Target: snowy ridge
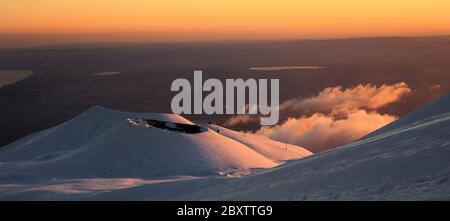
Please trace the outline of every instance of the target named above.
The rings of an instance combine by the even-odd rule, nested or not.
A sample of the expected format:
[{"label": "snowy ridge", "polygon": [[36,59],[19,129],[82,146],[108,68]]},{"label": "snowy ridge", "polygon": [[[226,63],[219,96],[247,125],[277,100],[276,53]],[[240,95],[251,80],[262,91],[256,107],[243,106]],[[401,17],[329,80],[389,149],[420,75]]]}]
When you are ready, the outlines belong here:
[{"label": "snowy ridge", "polygon": [[246,145],[255,151],[264,156],[277,162],[282,162],[290,160],[302,158],[311,155],[313,153],[303,148],[299,148],[298,146],[284,143],[276,141],[264,136],[250,133],[240,132],[235,131],[216,125],[208,125],[206,126],[215,131],[220,131],[220,134],[237,141]]},{"label": "snowy ridge", "polygon": [[390,130],[406,126],[409,124],[420,124],[420,122],[429,118],[440,118],[441,114],[443,116],[450,112],[450,93],[447,93],[436,100],[419,108],[411,113],[408,114],[378,130],[377,130],[365,136],[368,137],[376,135],[384,133]]}]

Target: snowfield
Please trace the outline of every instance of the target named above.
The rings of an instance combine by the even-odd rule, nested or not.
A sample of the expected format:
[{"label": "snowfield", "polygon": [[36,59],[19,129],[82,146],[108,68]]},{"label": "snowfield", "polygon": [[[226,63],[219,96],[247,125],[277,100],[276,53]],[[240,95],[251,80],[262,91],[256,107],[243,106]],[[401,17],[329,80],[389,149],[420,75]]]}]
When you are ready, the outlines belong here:
[{"label": "snowfield", "polygon": [[28,136],[0,149],[0,200],[450,200],[450,93],[439,99],[356,141],[332,150],[313,155],[304,148],[271,140],[262,136],[234,131],[215,125],[199,125],[205,128],[205,132],[190,134],[150,127],[131,125],[127,119],[145,118],[182,124],[193,123],[177,115],[163,114],[146,114],[119,112],[99,107],[94,107],[68,122]]},{"label": "snowfield", "polygon": [[[205,126],[201,132],[193,134],[163,129],[147,125],[139,126],[144,121],[138,122],[130,119],[150,119],[163,122],[169,128],[173,128],[175,124],[193,125],[193,123],[178,115],[149,113],[130,113],[111,110],[99,106],[95,106],[73,119],[60,125],[30,135],[0,149],[0,199],[67,199],[77,199],[81,196],[89,196],[111,191],[149,184],[154,184],[177,181],[224,177],[237,177],[249,174],[253,171],[275,167],[287,160],[298,159],[313,154],[307,150],[297,146],[280,143],[261,136],[244,138],[249,142],[242,142],[236,138],[240,136],[237,131],[233,139]],[[130,185],[122,185],[124,180],[133,180]],[[106,182],[111,183],[103,188],[96,188]],[[272,149],[275,154],[270,154]],[[286,145],[290,148],[285,150]],[[259,145],[257,139],[261,140]]]},{"label": "snowfield", "polygon": [[330,151],[322,153],[253,175],[225,182],[179,198],[193,200],[450,200],[450,93],[436,101],[357,141],[340,147]]}]

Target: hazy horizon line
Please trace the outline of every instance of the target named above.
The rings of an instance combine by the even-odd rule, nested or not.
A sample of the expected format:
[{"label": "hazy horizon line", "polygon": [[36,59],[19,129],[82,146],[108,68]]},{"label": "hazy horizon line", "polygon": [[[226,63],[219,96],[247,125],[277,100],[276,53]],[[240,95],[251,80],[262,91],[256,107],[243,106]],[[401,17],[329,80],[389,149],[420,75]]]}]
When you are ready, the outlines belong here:
[{"label": "hazy horizon line", "polygon": [[[107,32],[103,33],[88,33],[66,34],[59,33],[51,34],[38,33],[22,34],[0,34],[0,49],[12,49],[44,47],[73,46],[85,46],[97,44],[162,44],[193,43],[222,43],[245,42],[285,42],[308,41],[346,40],[368,39],[411,38],[446,38],[450,37],[450,33],[446,34],[402,35],[377,35],[345,36],[315,37],[306,37],[264,38],[241,37],[231,38],[208,38],[203,37],[182,39],[159,36],[154,36],[153,40],[147,34],[155,34],[159,35],[168,33],[138,32]],[[123,39],[124,35],[135,35],[134,38]],[[169,32],[172,34],[178,32]],[[135,36],[138,35],[146,35],[144,36]]]}]

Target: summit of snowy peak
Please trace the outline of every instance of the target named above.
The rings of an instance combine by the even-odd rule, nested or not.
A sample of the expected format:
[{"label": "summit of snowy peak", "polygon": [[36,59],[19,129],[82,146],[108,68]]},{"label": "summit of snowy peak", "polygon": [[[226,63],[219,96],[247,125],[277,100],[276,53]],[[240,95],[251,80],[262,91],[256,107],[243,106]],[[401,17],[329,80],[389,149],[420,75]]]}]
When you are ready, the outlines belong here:
[{"label": "summit of snowy peak", "polygon": [[141,119],[143,118],[162,121],[170,122],[174,123],[189,124],[194,125],[194,123],[181,116],[177,114],[167,113],[162,113],[140,112],[135,112],[121,111],[107,108],[100,105],[94,105],[86,111],[79,115],[100,115],[107,118],[122,121],[131,118]]}]

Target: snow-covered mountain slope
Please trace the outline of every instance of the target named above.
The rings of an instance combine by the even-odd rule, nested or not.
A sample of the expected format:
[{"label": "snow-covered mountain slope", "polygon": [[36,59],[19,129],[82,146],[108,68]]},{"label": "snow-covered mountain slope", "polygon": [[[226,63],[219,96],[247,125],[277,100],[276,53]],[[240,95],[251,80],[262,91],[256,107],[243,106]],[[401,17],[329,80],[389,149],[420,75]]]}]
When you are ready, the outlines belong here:
[{"label": "snow-covered mountain slope", "polygon": [[[137,127],[131,124],[128,119],[139,119],[143,118],[175,123],[194,125],[189,121],[179,115],[167,114],[150,114],[120,112],[96,106],[67,122],[49,129],[30,135],[0,149],[0,178],[4,181],[16,181],[62,179],[104,178],[158,178],[172,176],[202,176],[224,174],[248,173],[251,168],[270,168],[279,165],[279,159],[274,160],[253,150],[262,148],[255,144],[250,147],[245,143],[225,136],[213,130],[205,128],[204,132],[192,134],[162,129],[150,126],[146,127]],[[290,145],[289,149],[298,148],[301,154],[296,154],[284,159],[300,158],[311,153],[300,147]],[[275,152],[280,152],[277,148],[273,147]],[[270,148],[266,148],[266,152],[270,152]]]},{"label": "snow-covered mountain slope", "polygon": [[215,131],[219,131],[223,135],[244,144],[265,157],[277,162],[283,162],[289,160],[298,159],[311,155],[313,153],[303,148],[299,148],[298,146],[284,143],[276,141],[264,136],[250,133],[239,132],[235,131],[216,125],[208,125],[206,126]]},{"label": "snow-covered mountain slope", "polygon": [[257,174],[232,180],[201,190],[189,195],[181,196],[177,199],[202,200],[345,200],[450,200],[450,93],[436,101],[412,113],[363,139],[327,152],[317,154],[307,158],[298,160]]},{"label": "snow-covered mountain slope", "polygon": [[450,109],[450,93],[447,93],[431,103],[427,104],[408,114],[378,130],[375,131],[365,136],[365,137],[369,137],[381,134],[391,130],[398,129],[405,126],[411,126],[412,123],[420,124],[424,120],[431,117],[439,118],[439,116],[447,114]]},{"label": "snow-covered mountain slope", "polygon": [[[131,126],[123,119],[146,117],[141,114],[118,112],[97,107],[62,125],[28,136],[0,150],[0,199],[13,200],[154,200],[450,200],[450,93],[436,101],[361,139],[333,150],[317,154],[272,168],[278,160],[290,159],[280,150],[284,147],[268,139],[232,131],[210,124],[207,132],[193,134],[181,133],[163,129]],[[208,175],[227,170],[244,170],[258,168],[269,168],[247,176],[232,178]],[[153,115],[149,117],[171,122],[190,123],[177,115]],[[64,144],[55,134],[71,135],[77,138],[67,137],[72,145],[60,146],[56,144]],[[103,122],[92,127],[76,119],[83,118],[94,119],[87,122]],[[48,180],[31,182],[29,178],[34,176]],[[43,144],[55,144],[54,149]],[[306,151],[292,152],[300,155]]]},{"label": "snow-covered mountain slope", "polygon": [[124,122],[128,118],[138,118],[142,117],[160,120],[180,123],[191,124],[193,123],[178,115],[170,114],[142,113],[137,113],[123,112],[112,110],[99,106],[95,106],[76,117],[66,122],[48,129],[29,135],[13,143],[0,148],[0,162],[9,161],[33,160],[44,154],[68,151],[75,149],[88,142],[119,123]]}]

